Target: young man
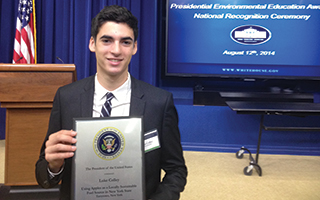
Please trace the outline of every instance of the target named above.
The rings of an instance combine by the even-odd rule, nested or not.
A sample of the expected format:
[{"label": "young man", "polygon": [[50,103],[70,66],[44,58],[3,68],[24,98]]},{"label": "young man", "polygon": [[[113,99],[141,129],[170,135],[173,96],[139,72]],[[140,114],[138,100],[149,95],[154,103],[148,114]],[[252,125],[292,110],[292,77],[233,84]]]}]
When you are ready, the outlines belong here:
[{"label": "young man", "polygon": [[[156,200],[170,200],[178,199],[186,183],[187,170],[183,156],[178,125],[178,117],[173,101],[172,94],[136,79],[129,74],[128,68],[131,58],[137,51],[138,21],[126,8],[118,6],[108,6],[101,10],[99,14],[92,20],[91,37],[89,44],[89,49],[96,54],[97,68],[97,74],[58,89],[54,101],[49,123],[47,135],[42,146],[39,159],[36,164],[36,178],[41,187],[48,188],[55,186],[62,180],[60,191],[61,199],[70,199],[72,158],[76,149],[74,145],[76,141],[75,137],[77,133],[73,131],[73,118],[86,117],[100,117],[101,109],[106,100],[106,92],[113,92],[111,116],[143,116],[143,128],[145,132],[157,129],[161,148],[152,151],[145,154],[146,198]],[[162,168],[166,174],[161,181],[160,172]]]}]

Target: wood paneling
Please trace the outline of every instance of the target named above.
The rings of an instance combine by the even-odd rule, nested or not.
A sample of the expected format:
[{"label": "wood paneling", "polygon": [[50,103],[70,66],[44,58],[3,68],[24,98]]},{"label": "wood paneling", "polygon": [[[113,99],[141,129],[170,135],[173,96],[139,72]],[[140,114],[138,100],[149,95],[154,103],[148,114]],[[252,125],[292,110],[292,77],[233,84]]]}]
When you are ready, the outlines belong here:
[{"label": "wood paneling", "polygon": [[17,109],[7,109],[6,116],[6,141],[5,174],[5,185],[33,185],[37,184],[35,177],[35,164],[38,159],[40,151],[41,146],[47,131],[49,117],[51,108],[43,109],[44,108],[36,109],[25,109],[21,108]]}]

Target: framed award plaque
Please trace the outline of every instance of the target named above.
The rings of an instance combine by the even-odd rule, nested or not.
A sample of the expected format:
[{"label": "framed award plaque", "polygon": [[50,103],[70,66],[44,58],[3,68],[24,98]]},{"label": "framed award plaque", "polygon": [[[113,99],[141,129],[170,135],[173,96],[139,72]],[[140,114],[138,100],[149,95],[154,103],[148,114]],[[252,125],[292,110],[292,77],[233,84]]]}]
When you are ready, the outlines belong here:
[{"label": "framed award plaque", "polygon": [[76,137],[77,141],[76,145],[77,149],[73,158],[71,189],[72,199],[76,200],[87,199],[138,200],[145,200],[145,194],[144,153],[144,143],[142,125],[142,118],[118,117],[108,117],[106,118],[82,118],[74,119],[74,129],[77,133]]}]

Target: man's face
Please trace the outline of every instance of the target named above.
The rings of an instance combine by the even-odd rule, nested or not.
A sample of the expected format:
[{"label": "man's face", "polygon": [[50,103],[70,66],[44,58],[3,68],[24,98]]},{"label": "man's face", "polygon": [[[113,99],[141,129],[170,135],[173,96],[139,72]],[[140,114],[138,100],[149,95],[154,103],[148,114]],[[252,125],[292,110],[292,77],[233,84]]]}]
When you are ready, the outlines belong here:
[{"label": "man's face", "polygon": [[127,76],[128,68],[131,58],[137,51],[137,42],[134,42],[134,34],[132,29],[128,25],[124,23],[107,22],[101,26],[100,30],[97,34],[96,41],[91,37],[89,45],[89,49],[96,54],[97,66],[97,73],[102,76],[113,77]]}]

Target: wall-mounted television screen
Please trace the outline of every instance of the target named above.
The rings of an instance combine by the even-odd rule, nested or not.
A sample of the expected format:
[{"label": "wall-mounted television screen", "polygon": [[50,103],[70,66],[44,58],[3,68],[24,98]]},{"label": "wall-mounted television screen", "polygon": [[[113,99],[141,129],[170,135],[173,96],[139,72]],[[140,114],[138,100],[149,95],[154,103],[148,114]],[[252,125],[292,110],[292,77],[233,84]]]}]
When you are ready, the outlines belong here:
[{"label": "wall-mounted television screen", "polygon": [[166,5],[166,63],[165,72],[166,76],[216,77],[270,78],[281,79],[320,79],[320,0],[263,0],[259,1],[253,0],[167,0]]}]

